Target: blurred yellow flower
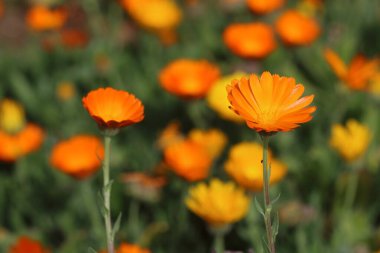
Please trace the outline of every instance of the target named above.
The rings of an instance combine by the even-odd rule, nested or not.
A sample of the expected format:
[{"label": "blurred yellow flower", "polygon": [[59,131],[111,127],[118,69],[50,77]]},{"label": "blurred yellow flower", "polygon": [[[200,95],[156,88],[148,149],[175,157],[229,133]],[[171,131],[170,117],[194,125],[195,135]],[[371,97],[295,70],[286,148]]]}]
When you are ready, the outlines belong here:
[{"label": "blurred yellow flower", "polygon": [[200,183],[194,186],[189,189],[189,194],[185,201],[186,204],[189,209],[204,220],[211,226],[215,228],[225,226],[238,221],[246,215],[249,207],[249,199],[244,193],[243,189],[237,187],[231,182],[225,183],[215,178],[210,181],[210,184]]},{"label": "blurred yellow flower", "polygon": [[330,145],[348,162],[353,162],[362,156],[366,151],[368,147],[369,143],[371,139],[371,134],[369,128],[366,126],[353,119],[349,119],[345,126],[338,124],[334,124],[332,127],[332,131],[330,141]]},{"label": "blurred yellow flower", "polygon": [[66,101],[70,99],[75,95],[76,91],[75,87],[73,83],[68,81],[62,81],[64,82],[60,82],[57,87],[56,92],[57,97],[62,101]]},{"label": "blurred yellow flower", "polygon": [[[230,150],[228,159],[224,165],[226,171],[237,183],[246,188],[253,191],[261,191],[263,186],[263,170],[261,161],[262,159],[263,148],[260,144],[253,142],[242,142],[235,145]],[[287,172],[287,168],[285,164],[275,159],[269,150],[268,159],[271,167],[270,184],[275,183],[279,181],[284,177]]]},{"label": "blurred yellow flower", "polygon": [[371,79],[369,82],[368,88],[371,93],[377,96],[380,96],[380,72],[377,72]]},{"label": "blurred yellow flower", "polygon": [[221,131],[217,129],[204,130],[198,129],[194,129],[190,131],[189,135],[189,139],[203,146],[208,152],[212,158],[214,158],[218,157],[223,150],[227,142],[227,138],[225,134]]},{"label": "blurred yellow flower", "polygon": [[206,98],[209,106],[215,111],[217,112],[220,117],[224,119],[229,120],[236,122],[244,122],[244,119],[238,115],[233,111],[229,108],[230,104],[227,98],[226,86],[231,83],[235,79],[240,79],[244,76],[247,76],[247,74],[243,72],[238,72],[218,79],[209,91]]},{"label": "blurred yellow flower", "polygon": [[9,99],[3,99],[0,103],[0,129],[8,133],[15,133],[21,130],[25,125],[25,115],[23,107],[20,104],[13,100]]}]

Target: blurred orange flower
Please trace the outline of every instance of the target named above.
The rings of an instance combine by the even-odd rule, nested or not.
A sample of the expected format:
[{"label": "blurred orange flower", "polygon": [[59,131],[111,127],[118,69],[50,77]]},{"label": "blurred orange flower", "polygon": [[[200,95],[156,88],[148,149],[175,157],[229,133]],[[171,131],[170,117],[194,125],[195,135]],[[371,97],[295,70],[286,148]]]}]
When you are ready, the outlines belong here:
[{"label": "blurred orange flower", "polygon": [[[147,249],[142,248],[139,246],[134,244],[122,243],[121,243],[119,247],[116,251],[116,253],[150,253],[151,251]],[[107,251],[103,250],[98,253],[107,253]]]},{"label": "blurred orange flower", "polygon": [[208,176],[208,173],[212,163],[212,159],[205,148],[201,145],[191,140],[185,140],[171,145],[164,149],[164,159],[166,163],[170,168],[174,172],[178,175],[189,181],[196,181],[204,179]]},{"label": "blurred orange flower", "polygon": [[316,110],[316,106],[309,106],[313,100],[314,94],[301,98],[304,91],[304,86],[296,83],[294,78],[282,77],[278,75],[272,75],[268,72],[264,72],[260,78],[253,73],[248,79],[244,77],[239,80],[232,81],[231,85],[227,85],[228,98],[234,111],[245,119],[247,126],[258,132],[265,132],[270,133],[280,131],[289,131],[298,127],[300,123],[309,122],[312,118],[311,114]]},{"label": "blurred orange flower", "polygon": [[254,13],[259,14],[266,14],[271,12],[283,6],[285,1],[286,0],[247,0],[247,4],[248,6]]},{"label": "blurred orange flower", "polygon": [[37,241],[29,238],[25,236],[20,236],[17,241],[14,245],[10,247],[9,252],[10,253],[49,253],[50,251],[46,249]]},{"label": "blurred orange flower", "polygon": [[205,60],[196,60],[180,59],[175,61],[174,61],[168,65],[160,72],[159,76],[159,80],[162,87],[170,93],[186,99],[193,99],[200,98],[204,97],[217,79],[219,78],[220,74],[218,67],[212,64]]},{"label": "blurred orange flower", "polygon": [[116,90],[110,87],[105,88],[99,88],[88,93],[82,100],[83,105],[89,113],[92,118],[96,121],[100,128],[105,129],[115,129],[125,127],[142,121],[144,117],[144,107],[139,99],[137,99],[134,95],[122,90]]},{"label": "blurred orange flower", "polygon": [[50,159],[51,165],[57,169],[75,178],[79,179],[83,179],[93,174],[100,168],[104,155],[104,148],[101,141],[97,137],[85,135],[77,135],[67,140],[59,142],[53,147],[52,152]]},{"label": "blurred orange flower", "polygon": [[12,162],[29,153],[34,151],[38,149],[42,143],[44,134],[42,129],[39,126],[29,123],[23,129],[16,133],[10,134],[0,129],[0,160],[8,162]]},{"label": "blurred orange flower", "polygon": [[325,59],[331,67],[335,74],[350,88],[354,90],[366,90],[368,87],[369,81],[376,76],[378,70],[379,64],[379,59],[374,59],[370,60],[361,55],[358,55],[352,59],[352,60],[348,67],[339,56],[335,52],[328,48],[324,52]]},{"label": "blurred orange flower", "polygon": [[29,27],[34,30],[38,31],[51,30],[57,29],[62,27],[67,19],[68,15],[67,16],[67,11],[63,8],[54,9],[54,10],[42,5],[37,5],[29,9],[26,17],[26,21]]},{"label": "blurred orange flower", "polygon": [[257,22],[258,23],[238,23],[229,25],[225,30],[223,34],[223,38],[224,42],[229,49],[238,56],[250,58],[262,58],[268,55],[276,48],[276,44],[274,36],[272,27],[266,24]]},{"label": "blurred orange flower", "polygon": [[320,29],[319,25],[316,20],[311,17],[307,16],[300,12],[296,10],[288,10],[281,15],[276,21],[275,26],[276,30],[281,38],[285,44],[297,46],[308,45],[312,43],[318,37],[320,33]]},{"label": "blurred orange flower", "polygon": [[157,141],[157,144],[159,148],[163,149],[168,146],[181,141],[185,138],[184,137],[180,131],[180,126],[179,122],[175,121],[170,123],[165,127],[165,128],[160,134]]},{"label": "blurred orange flower", "polygon": [[[253,191],[261,191],[263,186],[263,179],[262,158],[263,148],[260,144],[253,142],[243,142],[233,146],[230,151],[227,160],[224,165],[226,172],[239,184],[244,187]],[[281,162],[275,159],[269,150],[268,158],[270,166],[271,166],[270,183],[271,184],[275,183],[282,179],[286,174],[287,170],[286,166]]]},{"label": "blurred orange flower", "polygon": [[56,94],[58,98],[62,101],[67,101],[71,99],[75,96],[76,92],[76,88],[74,84],[72,82],[68,81],[63,81],[59,83],[58,84],[56,88]]},{"label": "blurred orange flower", "polygon": [[214,158],[218,157],[223,150],[227,142],[227,138],[225,134],[221,131],[217,129],[202,130],[200,129],[194,129],[190,131],[189,135],[189,139],[197,143],[198,143],[204,147],[212,158]]},{"label": "blurred orange flower", "polygon": [[78,29],[65,29],[60,32],[61,40],[62,44],[67,47],[70,48],[84,47],[88,42],[89,40],[89,36],[84,30]]},{"label": "blurred orange flower", "polygon": [[2,17],[4,13],[4,4],[2,0],[0,0],[0,17]]}]

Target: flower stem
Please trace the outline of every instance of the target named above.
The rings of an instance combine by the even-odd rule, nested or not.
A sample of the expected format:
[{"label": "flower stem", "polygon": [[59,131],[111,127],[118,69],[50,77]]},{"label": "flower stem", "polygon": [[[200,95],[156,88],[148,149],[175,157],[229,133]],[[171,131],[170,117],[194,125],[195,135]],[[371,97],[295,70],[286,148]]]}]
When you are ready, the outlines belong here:
[{"label": "flower stem", "polygon": [[111,213],[110,204],[111,191],[110,178],[109,173],[110,175],[110,151],[111,137],[106,135],[105,135],[104,139],[105,145],[105,153],[103,165],[103,190],[104,206],[105,210],[104,214],[104,218],[106,230],[106,234],[107,242],[108,253],[114,253],[114,239],[112,233]]},{"label": "flower stem", "polygon": [[267,245],[270,252],[270,253],[274,253],[276,252],[275,248],[274,239],[272,228],[271,216],[272,204],[270,199],[269,188],[270,174],[270,170],[268,166],[268,156],[269,136],[264,134],[262,135],[263,147],[263,186],[264,208],[264,218],[267,236]]},{"label": "flower stem", "polygon": [[214,249],[216,253],[224,253],[224,248],[225,250],[224,243],[224,233],[216,233],[214,234],[214,238],[213,249]]},{"label": "flower stem", "polygon": [[348,175],[349,177],[346,192],[345,198],[344,207],[346,210],[350,210],[353,206],[357,190],[359,178],[358,173],[358,171],[354,170]]}]

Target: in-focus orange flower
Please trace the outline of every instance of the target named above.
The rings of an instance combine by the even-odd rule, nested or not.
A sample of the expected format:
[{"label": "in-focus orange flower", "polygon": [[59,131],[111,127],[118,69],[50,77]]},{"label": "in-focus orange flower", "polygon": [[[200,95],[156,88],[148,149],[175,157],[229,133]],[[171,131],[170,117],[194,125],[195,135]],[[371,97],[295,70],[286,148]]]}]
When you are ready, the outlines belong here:
[{"label": "in-focus orange flower", "polygon": [[223,34],[223,38],[224,42],[229,49],[238,56],[250,58],[262,58],[268,55],[276,48],[276,44],[272,27],[266,24],[257,22],[258,23],[238,23],[229,25],[225,30]]},{"label": "in-focus orange flower", "polygon": [[181,59],[174,61],[168,65],[160,72],[159,76],[159,80],[162,87],[170,93],[183,98],[188,99],[193,99],[200,98],[204,97],[217,79],[219,78],[220,74],[218,67],[212,64],[205,60],[196,60]]},{"label": "in-focus orange flower", "polygon": [[358,55],[352,59],[351,63],[347,66],[339,56],[335,52],[330,49],[325,49],[324,54],[325,58],[338,78],[342,80],[348,87],[354,90],[366,90],[368,87],[369,81],[376,76],[378,70],[379,64],[379,59],[374,59],[370,60],[366,58],[362,55]]},{"label": "in-focus orange flower", "polygon": [[37,241],[29,238],[25,236],[21,236],[14,245],[10,247],[9,252],[10,253],[49,253],[50,251],[45,248]]},{"label": "in-focus orange flower", "polygon": [[100,128],[105,129],[116,129],[128,126],[142,121],[144,117],[144,107],[139,99],[137,99],[134,95],[122,90],[116,90],[110,87],[105,88],[99,88],[88,93],[82,100],[83,105],[89,113],[92,118],[96,121]]},{"label": "in-focus orange flower", "polygon": [[297,46],[308,45],[312,43],[319,36],[320,32],[320,27],[316,20],[311,17],[307,16],[300,12],[296,10],[288,10],[281,15],[277,20],[275,24],[276,30],[281,38],[285,44],[290,45]]},{"label": "in-focus orange flower", "polygon": [[60,32],[61,40],[61,41],[63,45],[69,48],[74,48],[83,47],[88,44],[89,38],[88,34],[84,31],[80,29],[65,29]]},{"label": "in-focus orange flower", "polygon": [[266,14],[271,12],[283,6],[285,1],[286,0],[247,0],[247,4],[248,6],[254,13],[259,14]]},{"label": "in-focus orange flower", "polygon": [[313,100],[314,94],[301,98],[304,91],[304,86],[296,83],[294,78],[282,77],[278,75],[272,75],[268,72],[264,72],[260,78],[253,73],[248,79],[244,77],[239,80],[232,81],[231,85],[227,85],[228,98],[232,106],[231,107],[235,112],[244,118],[248,126],[258,132],[262,132],[271,133],[279,131],[289,131],[298,127],[300,123],[309,122],[312,118],[311,114],[316,110],[316,106],[309,106]]},{"label": "in-focus orange flower", "polygon": [[167,165],[178,175],[189,181],[196,181],[204,179],[208,176],[208,173],[212,163],[212,157],[208,153],[206,149],[201,145],[191,140],[185,140],[178,143],[168,146],[164,151],[164,158]]},{"label": "in-focus orange flower", "polygon": [[26,18],[27,23],[30,28],[37,31],[52,30],[57,29],[62,27],[67,19],[67,12],[64,8],[54,9],[54,10],[42,5],[37,5],[28,10]]},{"label": "in-focus orange flower", "polygon": [[8,162],[13,162],[21,157],[38,149],[41,145],[43,140],[43,135],[44,137],[43,131],[39,126],[29,123],[23,129],[16,133],[10,134],[4,131],[0,130],[0,160]]},{"label": "in-focus orange flower", "polygon": [[85,135],[78,135],[66,140],[62,141],[58,143],[53,147],[52,152],[50,159],[50,162],[53,167],[75,178],[79,179],[83,179],[93,174],[100,168],[104,155],[104,148],[101,141],[97,137],[93,136]]}]

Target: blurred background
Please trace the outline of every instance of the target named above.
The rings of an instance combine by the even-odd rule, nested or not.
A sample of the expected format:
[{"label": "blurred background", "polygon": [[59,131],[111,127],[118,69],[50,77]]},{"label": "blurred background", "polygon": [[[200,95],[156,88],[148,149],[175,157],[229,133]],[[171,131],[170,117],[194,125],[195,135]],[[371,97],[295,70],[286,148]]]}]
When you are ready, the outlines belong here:
[{"label": "blurred background", "polygon": [[[263,252],[261,239],[266,234],[262,218],[251,200],[262,195],[260,185],[253,185],[244,169],[254,170],[259,181],[261,152],[241,152],[233,159],[232,150],[242,143],[261,145],[259,135],[247,127],[243,121],[229,110],[225,86],[235,79],[252,74],[260,75],[265,71],[293,78],[305,86],[305,95],[315,94],[313,105],[317,107],[312,120],[294,131],[275,134],[270,143],[273,159],[280,161],[282,169],[271,188],[273,198],[282,193],[273,210],[279,213],[280,226],[276,245],[278,253],[297,252],[375,252],[380,249],[380,198],[379,193],[380,169],[380,75],[379,68],[380,36],[380,2],[369,0],[265,0],[115,0],[83,1],[41,0],[20,1],[0,0],[0,252],[29,252],[29,246],[18,246],[23,236],[55,253],[86,252],[90,246],[97,251],[105,248],[105,238],[98,196],[102,183],[101,165],[97,164],[83,172],[69,152],[62,154],[64,162],[54,163],[53,152],[57,145],[79,135],[90,135],[102,141],[101,133],[82,105],[82,97],[92,90],[108,86],[133,93],[145,106],[145,120],[122,130],[112,141],[111,176],[114,180],[112,191],[112,213],[114,221],[119,212],[123,213],[120,229],[116,236],[116,246],[123,242],[139,245],[155,253],[170,253],[211,252],[214,236],[208,220],[198,216],[184,204],[190,188],[214,178],[232,182],[245,190],[250,206],[238,220],[231,221],[225,237],[226,250],[241,252]],[[178,150],[171,156],[169,150],[174,144],[189,139],[214,150],[212,154],[200,157],[198,150]],[[205,212],[211,212],[212,206],[205,207]],[[72,160],[73,168],[66,164]]]}]

